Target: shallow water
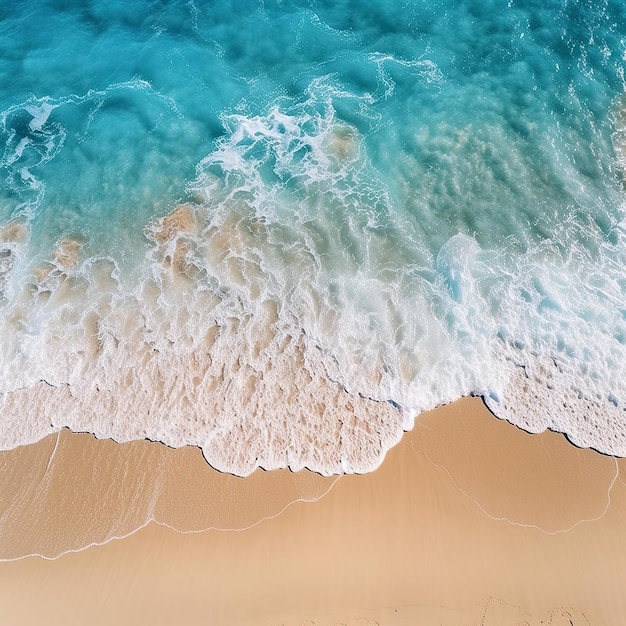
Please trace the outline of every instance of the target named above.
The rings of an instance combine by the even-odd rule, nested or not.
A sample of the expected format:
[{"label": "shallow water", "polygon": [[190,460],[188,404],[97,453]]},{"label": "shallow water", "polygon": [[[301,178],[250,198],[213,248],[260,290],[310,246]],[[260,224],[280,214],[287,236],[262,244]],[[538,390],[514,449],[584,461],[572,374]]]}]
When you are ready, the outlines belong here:
[{"label": "shallow water", "polygon": [[68,6],[61,2],[21,2],[18,7],[0,6],[0,133],[2,140],[0,202],[0,368],[1,374],[0,445],[6,449],[38,439],[64,426],[119,440],[151,438],[173,445],[199,445],[212,466],[243,475],[257,467],[308,467],[322,473],[371,471],[421,411],[468,394],[482,395],[493,412],[533,432],[549,428],[565,432],[575,443],[626,456],[626,336],[624,223],[626,11],[621,2],[375,2],[226,2],[214,7],[197,2],[93,2]]}]

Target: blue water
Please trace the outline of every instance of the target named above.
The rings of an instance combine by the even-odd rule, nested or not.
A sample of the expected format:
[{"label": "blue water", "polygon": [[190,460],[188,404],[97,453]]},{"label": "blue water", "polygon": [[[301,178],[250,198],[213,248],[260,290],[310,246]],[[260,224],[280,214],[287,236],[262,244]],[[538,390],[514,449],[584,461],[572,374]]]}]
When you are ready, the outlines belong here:
[{"label": "blue water", "polygon": [[173,445],[200,444],[209,462],[228,471],[246,473],[256,466],[307,466],[323,472],[371,470],[421,411],[468,394],[482,395],[494,413],[532,431],[550,428],[566,432],[575,443],[626,455],[626,248],[623,223],[626,161],[626,8],[621,1],[340,2],[50,1],[0,2],[0,222],[1,343],[3,447],[26,443],[64,425],[119,439],[150,437]]}]

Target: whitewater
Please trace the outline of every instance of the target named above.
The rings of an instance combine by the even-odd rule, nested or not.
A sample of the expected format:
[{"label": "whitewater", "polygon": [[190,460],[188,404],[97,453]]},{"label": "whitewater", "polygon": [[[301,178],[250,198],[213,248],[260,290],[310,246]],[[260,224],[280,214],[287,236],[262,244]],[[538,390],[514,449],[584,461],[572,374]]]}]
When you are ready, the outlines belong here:
[{"label": "whitewater", "polygon": [[87,1],[70,5],[50,0],[0,4],[0,444],[5,451],[65,428],[119,441],[148,438],[171,446],[198,445],[209,463],[222,471],[246,476],[256,468],[305,467],[323,474],[372,471],[423,411],[468,395],[480,395],[494,414],[534,433],[547,428],[565,433],[574,444],[626,457],[626,235],[624,222],[626,157],[626,9],[620,1],[444,1],[314,2]]}]

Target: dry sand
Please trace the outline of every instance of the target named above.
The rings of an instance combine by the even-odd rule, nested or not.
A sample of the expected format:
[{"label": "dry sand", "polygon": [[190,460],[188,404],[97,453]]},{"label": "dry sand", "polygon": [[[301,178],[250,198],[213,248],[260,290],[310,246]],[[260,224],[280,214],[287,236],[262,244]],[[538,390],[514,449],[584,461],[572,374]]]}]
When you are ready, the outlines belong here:
[{"label": "dry sand", "polygon": [[424,415],[374,474],[327,479],[310,473],[258,472],[245,480],[217,473],[206,465],[196,449],[173,450],[147,441],[121,445],[65,431],[40,443],[0,455],[1,507],[0,555],[6,558],[34,552],[51,554],[127,532],[151,519],[182,529],[253,527],[238,531],[208,531],[183,534],[153,522],[129,537],[50,560],[34,557],[0,563],[0,624],[32,625],[125,624],[175,625],[236,624],[418,624],[426,626],[621,625],[626,623],[626,493],[624,462],[574,447],[558,434],[530,435],[490,416],[479,399],[466,399]]}]

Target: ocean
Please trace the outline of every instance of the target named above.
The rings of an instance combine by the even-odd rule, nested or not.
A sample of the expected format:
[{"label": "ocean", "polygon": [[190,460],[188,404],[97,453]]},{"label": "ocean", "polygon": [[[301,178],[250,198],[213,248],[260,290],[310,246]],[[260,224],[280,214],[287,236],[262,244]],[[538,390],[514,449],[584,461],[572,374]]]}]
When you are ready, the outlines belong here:
[{"label": "ocean", "polygon": [[371,472],[424,411],[467,395],[482,396],[492,413],[530,431],[557,430],[577,445],[626,457],[626,94],[626,5],[620,0],[378,0],[201,2],[197,0],[26,0],[0,4],[0,449],[12,449],[64,428],[122,441],[148,438],[171,446],[196,445],[215,469],[246,476],[256,468],[305,467],[321,474]]}]

